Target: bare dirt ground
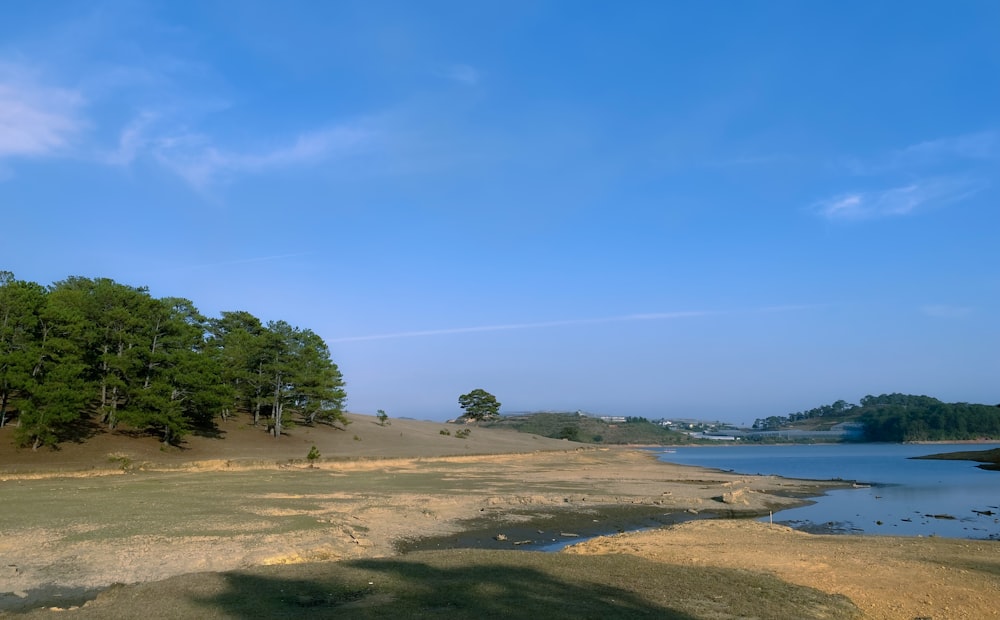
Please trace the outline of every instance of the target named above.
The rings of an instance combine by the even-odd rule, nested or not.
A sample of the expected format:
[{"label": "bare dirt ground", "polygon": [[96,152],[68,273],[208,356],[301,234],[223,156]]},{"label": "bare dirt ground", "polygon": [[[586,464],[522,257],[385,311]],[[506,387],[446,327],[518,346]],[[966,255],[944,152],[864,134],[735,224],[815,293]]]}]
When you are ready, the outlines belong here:
[{"label": "bare dirt ground", "polygon": [[[751,477],[659,463],[648,452],[632,449],[580,449],[574,444],[506,431],[474,428],[467,440],[454,437],[457,426],[397,419],[383,428],[368,416],[354,416],[348,429],[300,428],[277,440],[244,425],[225,426],[226,439],[190,438],[183,450],[161,450],[155,440],[103,436],[50,453],[10,449],[0,433],[0,605],[0,615],[45,607],[74,608],[114,583],[150,583],[187,573],[396,556],[407,541],[460,539],[469,530],[484,532],[493,548],[514,549],[528,537],[534,543],[663,523],[678,516],[761,514],[797,503],[802,495],[820,493],[824,484],[767,477]],[[635,554],[666,566],[735,568],[772,574],[787,582],[849,597],[870,618],[996,618],[1000,579],[1000,545],[991,542],[809,535],[747,521],[699,521],[644,533],[598,538],[568,553]],[[311,468],[304,457],[313,444],[323,457]]]},{"label": "bare dirt ground", "polygon": [[567,553],[592,554],[623,553],[670,565],[736,568],[771,573],[784,581],[846,596],[870,619],[887,620],[923,618],[980,620],[1000,617],[1000,545],[993,541],[867,536],[811,535],[782,526],[745,520],[691,521],[678,526],[654,531],[627,533],[588,541],[567,549]]}]

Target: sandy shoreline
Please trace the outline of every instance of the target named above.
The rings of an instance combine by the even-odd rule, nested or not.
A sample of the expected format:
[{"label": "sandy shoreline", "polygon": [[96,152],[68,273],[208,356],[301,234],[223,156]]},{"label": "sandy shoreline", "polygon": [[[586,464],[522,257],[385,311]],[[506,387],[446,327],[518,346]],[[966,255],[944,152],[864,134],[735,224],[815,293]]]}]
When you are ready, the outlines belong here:
[{"label": "sandy shoreline", "polygon": [[713,566],[768,572],[785,581],[848,597],[862,612],[865,619],[888,620],[920,618],[973,620],[1000,617],[1000,546],[996,542],[953,539],[874,536],[815,535],[752,520],[720,520],[716,521],[696,521],[656,531],[628,533],[587,541],[567,549],[565,553],[593,554],[624,553],[666,564],[697,567]]},{"label": "sandy shoreline", "polygon": [[[655,526],[683,517],[759,515],[793,505],[840,484],[743,475],[659,462],[650,451],[613,448],[513,454],[327,461],[312,469],[302,465],[235,464],[219,460],[134,471],[120,475],[81,478],[62,472],[20,474],[0,483],[4,496],[22,512],[0,516],[4,536],[0,540],[0,612],[78,605],[113,583],[151,582],[196,571],[228,571],[246,567],[391,557],[408,541],[456,539],[471,532],[497,549],[514,549],[535,531],[538,541],[587,534],[586,526],[607,532],[643,524]],[[1000,544],[980,541],[812,535],[744,519],[699,520],[643,532],[599,537],[563,551],[574,554],[631,554],[670,566],[717,566],[770,573],[786,581],[849,597],[867,618],[1000,618],[994,602],[1000,599]],[[88,510],[80,515],[71,505],[86,497]],[[57,493],[66,510],[55,509],[52,496]]]}]

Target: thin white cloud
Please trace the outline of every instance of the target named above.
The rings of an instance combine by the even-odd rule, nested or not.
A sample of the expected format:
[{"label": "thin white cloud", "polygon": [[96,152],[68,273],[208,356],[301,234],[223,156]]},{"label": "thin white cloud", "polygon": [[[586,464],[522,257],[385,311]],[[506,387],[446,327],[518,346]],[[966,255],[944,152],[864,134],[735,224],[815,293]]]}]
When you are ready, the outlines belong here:
[{"label": "thin white cloud", "polygon": [[151,112],[143,112],[134,119],[120,132],[117,146],[114,150],[99,157],[105,164],[125,166],[132,163],[140,153],[149,148],[150,138],[147,134],[150,126],[155,122],[157,115]]},{"label": "thin white cloud", "polygon": [[868,176],[902,172],[908,173],[954,167],[974,167],[980,164],[1000,159],[1000,131],[992,130],[983,131],[923,141],[870,158],[854,158],[841,163],[852,174]]},{"label": "thin white cloud", "polygon": [[1000,156],[1000,135],[995,131],[985,131],[963,135],[927,141],[912,145],[894,153],[892,159],[900,165],[932,164],[950,161],[954,159],[976,160],[991,159]]},{"label": "thin white cloud", "polygon": [[790,304],[726,311],[710,311],[706,310],[651,313],[638,313],[611,317],[562,320],[448,328],[387,333],[357,336],[351,336],[329,339],[328,342],[333,343],[396,339],[487,332],[504,331],[601,324],[647,321],[663,321],[724,315],[729,314],[758,313],[796,312],[825,307],[821,304]]},{"label": "thin white cloud", "polygon": [[[98,127],[92,132],[91,122],[84,115],[84,106],[93,107],[102,103],[101,97],[95,103],[81,91],[46,82],[26,65],[0,61],[0,161],[16,157],[39,157],[64,155],[112,166],[128,166],[143,157],[162,165],[200,192],[236,175],[318,163],[325,159],[351,153],[369,144],[376,133],[359,122],[341,124],[305,131],[289,139],[272,141],[270,146],[242,149],[223,145],[218,136],[202,131],[200,120],[206,106],[215,112],[222,104],[216,101],[177,102],[141,109],[118,132],[117,141],[110,146],[96,142],[93,136],[108,132],[109,127]],[[7,167],[0,180],[12,176]]]},{"label": "thin white cloud", "polygon": [[392,339],[432,336],[471,333],[531,329],[622,322],[664,320],[705,316],[716,313],[705,311],[686,311],[681,312],[624,315],[624,316],[587,319],[575,319],[540,322],[449,328],[413,331],[371,335],[336,338],[328,342],[343,342]]},{"label": "thin white cloud", "polygon": [[470,65],[462,64],[454,64],[438,72],[440,76],[460,83],[469,86],[473,86],[479,83],[481,77],[479,71]]},{"label": "thin white cloud", "polygon": [[26,68],[8,63],[0,63],[0,158],[17,156],[28,157],[47,156],[65,151],[85,125],[80,113],[85,100],[78,91],[50,86],[42,83]]},{"label": "thin white cloud", "polygon": [[855,193],[842,195],[822,201],[815,206],[821,214],[828,218],[857,218],[862,216],[864,212],[863,204],[865,200],[864,194]]},{"label": "thin white cloud", "polygon": [[930,179],[882,190],[846,193],[819,201],[814,206],[815,211],[825,218],[833,220],[861,220],[908,215],[918,210],[935,208],[963,200],[983,190],[988,184],[984,181],[960,177],[944,177]]},{"label": "thin white cloud", "polygon": [[[322,130],[303,133],[290,143],[267,150],[243,152],[216,147],[208,136],[195,133],[181,133],[140,140],[148,143],[148,148],[156,160],[199,190],[205,189],[222,179],[235,174],[253,173],[293,166],[314,164],[328,158],[351,153],[368,146],[375,134],[358,126],[345,125]],[[132,144],[139,140],[123,132],[122,144]]]},{"label": "thin white cloud", "polygon": [[292,144],[259,154],[236,155],[232,158],[234,165],[238,168],[254,171],[266,168],[279,167],[315,162],[334,154],[345,152],[362,145],[373,136],[370,132],[357,127],[344,126],[301,134]]},{"label": "thin white cloud", "polygon": [[261,172],[300,165],[314,164],[329,158],[352,153],[367,147],[375,137],[375,132],[358,124],[346,124],[325,129],[305,132],[287,143],[268,149],[242,151],[217,146],[212,136],[187,129],[167,112],[145,111],[140,113],[121,130],[115,148],[100,155],[98,159],[105,164],[126,166],[143,156],[147,156],[175,174],[197,190],[202,191],[235,175]]}]

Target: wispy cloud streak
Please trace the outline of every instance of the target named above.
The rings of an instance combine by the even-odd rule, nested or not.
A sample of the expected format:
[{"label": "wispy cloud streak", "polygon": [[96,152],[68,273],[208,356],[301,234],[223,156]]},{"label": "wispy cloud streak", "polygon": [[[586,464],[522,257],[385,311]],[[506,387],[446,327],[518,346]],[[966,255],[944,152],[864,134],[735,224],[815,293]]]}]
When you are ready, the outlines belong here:
[{"label": "wispy cloud streak", "polygon": [[[314,164],[326,158],[353,152],[369,143],[374,133],[359,127],[347,125],[300,134],[292,143],[256,152],[221,149],[213,145],[208,137],[198,134],[163,135],[145,140],[151,153],[162,165],[171,170],[195,188],[200,190],[205,189],[227,175],[251,173],[300,165]],[[137,140],[133,134],[123,134],[122,144],[134,144]]]},{"label": "wispy cloud streak", "polygon": [[895,153],[891,159],[900,165],[931,164],[941,162],[947,162],[956,159],[977,160],[992,159],[1000,156],[1000,135],[995,131],[984,131],[978,133],[966,134],[958,136],[927,141],[912,145]]},{"label": "wispy cloud streak", "polygon": [[957,202],[976,194],[987,186],[986,181],[966,178],[949,178],[945,177],[920,181],[906,185],[882,190],[846,193],[820,201],[814,205],[815,211],[825,218],[832,220],[860,220],[908,215],[919,209],[933,208]]},{"label": "wispy cloud streak", "polygon": [[842,163],[850,173],[866,176],[900,172],[912,172],[920,170],[931,170],[958,165],[963,167],[991,161],[1000,158],[1000,132],[992,130],[924,141],[891,151],[879,156],[863,159],[851,159]]},{"label": "wispy cloud streak", "polygon": [[[199,106],[188,103],[147,105],[123,125],[113,146],[103,148],[94,138],[108,129],[97,122],[102,105],[108,102],[99,97],[95,102],[82,91],[50,84],[28,66],[0,60],[0,160],[15,157],[49,157],[68,153],[79,159],[92,160],[105,165],[125,167],[144,157],[170,171],[196,190],[204,191],[223,181],[242,175],[319,164],[333,158],[356,154],[372,145],[380,134],[363,121],[355,120],[306,129],[297,135],[271,139],[252,146],[226,144],[223,138],[203,129]],[[215,102],[213,110],[223,104]]]},{"label": "wispy cloud streak", "polygon": [[969,198],[988,187],[994,174],[993,169],[1000,158],[1000,132],[992,130],[924,141],[883,153],[879,156],[844,162],[841,166],[856,176],[883,177],[882,189],[849,191],[818,201],[812,205],[812,210],[822,217],[832,220],[864,220],[908,215],[920,211],[949,205]]},{"label": "wispy cloud streak", "polygon": [[610,317],[575,319],[463,327],[447,328],[334,338],[327,341],[334,343],[397,339],[487,332],[550,328],[559,327],[649,321],[664,321],[734,314],[761,313],[794,312],[824,307],[824,304],[793,304],[746,309],[735,311],[712,311],[706,310],[651,313],[640,313]]}]

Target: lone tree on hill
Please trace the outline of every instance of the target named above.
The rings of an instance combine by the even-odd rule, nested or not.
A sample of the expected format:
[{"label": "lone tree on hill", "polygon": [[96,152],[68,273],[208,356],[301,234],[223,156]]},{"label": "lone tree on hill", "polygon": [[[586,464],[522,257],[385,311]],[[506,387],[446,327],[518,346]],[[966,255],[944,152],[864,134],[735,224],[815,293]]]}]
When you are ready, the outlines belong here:
[{"label": "lone tree on hill", "polygon": [[499,417],[499,410],[501,405],[492,394],[482,389],[477,388],[466,394],[460,396],[458,400],[460,406],[465,412],[464,417],[469,420],[479,421]]}]

